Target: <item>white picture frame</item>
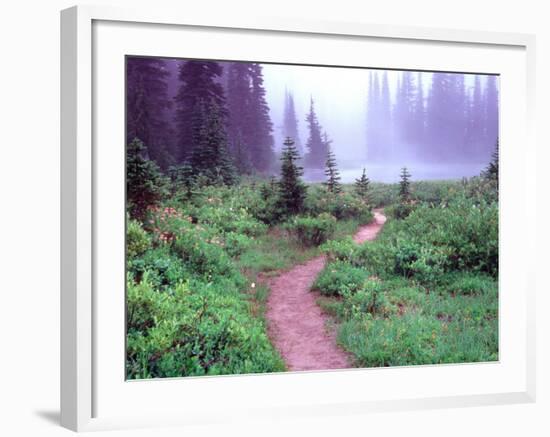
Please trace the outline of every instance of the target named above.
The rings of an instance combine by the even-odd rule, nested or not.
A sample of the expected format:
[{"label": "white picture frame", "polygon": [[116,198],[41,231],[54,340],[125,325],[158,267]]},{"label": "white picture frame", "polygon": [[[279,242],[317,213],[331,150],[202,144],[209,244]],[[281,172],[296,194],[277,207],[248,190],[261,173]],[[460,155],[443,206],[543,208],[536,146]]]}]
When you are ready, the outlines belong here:
[{"label": "white picture frame", "polygon": [[[106,7],[78,6],[61,12],[61,425],[76,431],[151,426],[215,423],[266,417],[362,413],[367,412],[531,402],[535,400],[535,319],[533,255],[536,230],[533,224],[519,241],[509,232],[518,218],[513,209],[505,206],[527,201],[534,206],[536,149],[533,136],[535,39],[532,35],[346,23],[244,17],[238,21],[214,16],[194,16],[187,11],[131,10]],[[132,382],[120,380],[120,372],[109,372],[109,360],[115,368],[122,339],[111,348],[105,345],[105,330],[123,323],[124,314],[116,304],[98,296],[98,286],[105,283],[105,244],[116,244],[125,238],[118,227],[113,239],[107,239],[104,224],[109,218],[98,205],[112,201],[124,188],[120,183],[123,170],[114,159],[109,169],[102,152],[98,153],[98,141],[111,141],[102,133],[109,130],[102,117],[119,121],[123,76],[110,75],[110,68],[121,63],[120,54],[126,52],[126,31],[143,54],[170,55],[168,45],[158,44],[164,33],[180,31],[183,39],[194,33],[213,38],[217,32],[223,32],[223,38],[246,38],[264,36],[267,49],[262,60],[299,61],[299,41],[320,45],[312,40],[332,41],[337,45],[370,43],[392,45],[429,46],[440,53],[452,46],[466,58],[478,50],[480,54],[467,61],[457,56],[443,56],[432,65],[431,69],[470,71],[477,65],[490,73],[509,72],[502,100],[504,121],[519,116],[516,127],[505,126],[501,132],[502,186],[501,243],[506,249],[503,262],[515,261],[512,251],[520,250],[525,254],[512,272],[501,274],[500,282],[513,285],[518,295],[505,294],[500,316],[502,358],[492,367],[486,363],[468,365],[418,366],[411,368],[317,372]],[[154,408],[162,389],[170,401],[177,392],[215,394],[220,402],[198,398],[192,403],[174,405],[172,409]],[[412,374],[418,383],[433,378],[433,383],[423,390],[410,386],[391,387],[390,381],[409,380]],[[117,408],[123,399],[125,400],[138,399],[147,405],[142,411]],[[207,52],[214,56],[221,47],[203,43],[195,43],[195,56]],[[278,38],[281,48],[291,44],[281,39],[294,39],[295,51],[284,55],[273,50]],[[260,391],[273,390],[270,403],[257,398],[251,403],[244,398]],[[402,46],[401,67],[422,68],[421,61],[409,60]],[[237,53],[228,41],[225,59],[238,59],[255,54]],[[331,53],[320,49],[311,61],[321,62]],[[379,67],[389,67],[391,53],[378,58]],[[230,409],[221,407],[228,393],[243,392],[231,398]],[[106,107],[103,95],[110,95],[118,104]],[[359,390],[367,379],[375,395]],[[522,214],[534,223],[535,211],[531,209]],[[105,189],[105,184],[116,187],[111,200]],[[147,43],[136,36],[147,29]],[[349,397],[345,397],[347,387],[357,387]],[[522,143],[522,148],[508,147],[511,142]],[[514,162],[516,166],[513,185],[510,176]],[[122,389],[110,387],[113,377]],[[348,65],[342,56],[333,62]],[[455,378],[453,387],[444,385],[451,378]],[[511,335],[511,324],[515,324],[518,332]],[[123,288],[114,286],[115,292],[125,294]],[[486,58],[487,50],[494,54],[492,60]],[[112,137],[116,141],[121,136],[118,130]],[[124,222],[124,214],[115,220]],[[381,382],[376,390],[374,380]],[[285,394],[292,400],[285,403]]]}]

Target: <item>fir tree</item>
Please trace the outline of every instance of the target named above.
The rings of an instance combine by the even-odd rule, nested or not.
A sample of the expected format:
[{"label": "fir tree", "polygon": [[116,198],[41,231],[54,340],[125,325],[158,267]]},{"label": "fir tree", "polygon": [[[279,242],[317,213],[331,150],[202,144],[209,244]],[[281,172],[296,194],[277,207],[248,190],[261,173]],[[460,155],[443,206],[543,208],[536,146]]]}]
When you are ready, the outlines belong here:
[{"label": "fir tree", "polygon": [[193,139],[195,146],[191,154],[190,161],[194,174],[205,179],[207,184],[223,184],[230,185],[234,183],[236,178],[235,169],[227,151],[227,143],[224,125],[219,107],[214,101],[207,102],[199,100],[194,111],[195,116],[203,122],[200,125],[196,124]]},{"label": "fir tree", "polygon": [[301,180],[303,173],[303,168],[297,165],[297,160],[301,159],[294,145],[294,141],[288,136],[284,143],[281,159],[282,163],[281,168],[281,178],[279,182],[279,199],[280,207],[288,214],[298,214],[303,210],[303,206],[306,195],[307,187]]},{"label": "fir tree", "polygon": [[275,157],[273,148],[274,142],[272,134],[273,126],[269,113],[269,107],[266,100],[266,92],[263,83],[264,81],[262,67],[259,63],[253,63],[250,68],[251,70],[251,117],[253,129],[252,128],[251,149],[251,161],[256,170],[263,173],[267,172],[271,167]]},{"label": "fir tree", "polygon": [[171,160],[168,149],[172,140],[170,128],[166,118],[171,105],[168,95],[168,86],[167,79],[169,74],[164,60],[155,58],[128,57],[126,67],[126,140],[128,145],[136,138],[142,141],[145,146],[144,150],[149,158],[157,162],[161,167],[165,168]]},{"label": "fir tree", "polygon": [[298,121],[296,115],[294,100],[293,94],[289,91],[285,91],[285,101],[283,119],[283,136],[293,138],[298,152],[303,154],[303,150],[299,135],[298,126]]},{"label": "fir tree", "polygon": [[399,192],[400,198],[402,202],[406,202],[410,200],[410,179],[411,175],[406,167],[403,167],[401,170],[399,186]]},{"label": "fir tree", "polygon": [[250,64],[242,62],[235,62],[228,64],[225,68],[227,79],[227,99],[228,117],[227,130],[229,151],[235,159],[235,161],[239,166],[238,154],[242,156],[249,145],[252,126],[250,114],[251,99],[250,92]]},{"label": "fir tree", "polygon": [[370,181],[366,174],[366,170],[364,167],[363,170],[361,177],[355,180],[355,186],[354,186],[356,194],[362,199],[364,200],[368,200],[368,196],[370,187]]},{"label": "fir tree", "polygon": [[155,162],[144,157],[146,149],[142,141],[135,139],[127,146],[126,172],[127,176],[126,181],[126,192],[128,209],[131,217],[143,220],[148,207],[157,205],[166,194],[166,180],[162,175],[158,166]]},{"label": "fir tree", "polygon": [[327,150],[327,155],[325,165],[325,174],[327,178],[327,181],[323,183],[327,188],[328,191],[334,193],[340,193],[342,189],[340,182],[341,178],[338,170],[335,156],[330,147],[331,142],[328,138],[327,134],[325,132],[323,140],[326,146]]},{"label": "fir tree", "polygon": [[256,63],[235,62],[229,64],[227,78],[227,99],[229,115],[228,120],[228,137],[231,153],[237,163],[239,159],[246,158],[247,162],[242,166],[252,168],[257,171],[264,173],[269,170],[274,161],[273,140],[272,132],[273,128],[269,113],[269,109],[265,95],[262,66]]},{"label": "fir tree", "polygon": [[485,115],[484,119],[485,123],[485,132],[486,140],[483,157],[488,157],[491,152],[489,147],[497,142],[499,126],[498,113],[499,109],[498,104],[498,89],[497,76],[491,75],[486,78],[485,104],[484,111]]},{"label": "fir tree", "polygon": [[181,84],[177,94],[174,99],[176,106],[175,120],[178,132],[176,160],[180,163],[188,159],[197,145],[196,141],[197,133],[203,125],[206,114],[204,112],[196,113],[200,101],[211,102],[216,105],[219,111],[218,117],[222,118],[224,127],[227,114],[224,91],[220,81],[223,69],[219,63],[210,61],[186,61],[180,65],[178,76]]},{"label": "fir tree", "polygon": [[311,98],[310,105],[310,110],[306,118],[308,126],[309,135],[306,146],[307,146],[307,153],[305,157],[305,161],[306,167],[311,168],[319,169],[323,168],[325,159],[327,152],[326,147],[323,141],[321,133],[321,127],[315,112],[313,98]]},{"label": "fir tree", "polygon": [[491,161],[483,173],[483,175],[487,180],[492,181],[498,184],[499,180],[499,141],[497,137],[497,140],[494,152],[493,152]]}]

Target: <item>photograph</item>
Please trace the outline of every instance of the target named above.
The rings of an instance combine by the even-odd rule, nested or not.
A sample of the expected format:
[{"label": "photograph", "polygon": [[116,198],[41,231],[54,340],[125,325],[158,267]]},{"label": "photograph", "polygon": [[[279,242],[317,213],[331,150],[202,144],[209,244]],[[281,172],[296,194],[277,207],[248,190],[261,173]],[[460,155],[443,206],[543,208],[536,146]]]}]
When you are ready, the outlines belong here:
[{"label": "photograph", "polygon": [[371,67],[269,63],[258,60],[196,59],[125,55],[125,68],[126,290],[125,373],[127,380],[431,365],[497,362],[499,358],[499,75],[480,72],[434,71]]}]

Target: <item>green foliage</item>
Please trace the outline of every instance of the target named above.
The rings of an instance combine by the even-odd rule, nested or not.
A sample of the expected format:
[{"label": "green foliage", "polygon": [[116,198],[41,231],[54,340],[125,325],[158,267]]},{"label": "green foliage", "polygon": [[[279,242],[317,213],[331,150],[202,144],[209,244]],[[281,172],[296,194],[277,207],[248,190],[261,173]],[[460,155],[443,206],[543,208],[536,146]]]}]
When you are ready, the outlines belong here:
[{"label": "green foliage", "polygon": [[371,279],[363,282],[357,290],[345,290],[343,294],[345,298],[344,303],[344,314],[349,318],[364,319],[365,317],[370,320],[374,316],[378,315],[385,316],[391,314],[393,309],[379,280],[375,279]]},{"label": "green foliage", "polygon": [[149,236],[138,221],[129,219],[127,221],[126,253],[129,258],[134,258],[144,253],[149,247],[151,243],[151,240]]},{"label": "green foliage", "polygon": [[354,293],[361,289],[363,285],[368,278],[368,273],[365,269],[354,266],[346,262],[336,261],[328,264],[323,270],[314,283],[313,288],[317,290],[322,294],[328,296],[342,296],[347,293]]},{"label": "green foliage", "polygon": [[129,279],[127,287],[127,374],[129,379],[268,372],[284,370],[282,361],[269,342],[262,322],[250,315],[248,303],[231,283],[220,284],[195,281],[180,284],[170,293],[156,291],[151,284],[146,273],[139,285]]},{"label": "green foliage", "polygon": [[[376,240],[356,246],[350,238],[326,243],[321,247],[330,261],[318,279],[326,290],[339,299],[325,297],[321,304],[340,320],[338,342],[353,354],[357,366],[390,366],[423,364],[493,361],[498,359],[498,207],[496,191],[483,177],[459,182],[413,182],[415,197],[414,209],[401,220],[389,220]],[[346,278],[352,278],[356,271],[370,272],[359,288],[342,285]],[[402,203],[390,186],[379,186],[379,199],[386,197],[393,206]],[[394,206],[386,208],[388,215],[394,210]],[[349,272],[342,278],[339,272]],[[413,205],[412,199],[406,203]]]},{"label": "green foliage", "polygon": [[126,179],[127,208],[132,218],[143,219],[148,207],[155,206],[167,195],[166,179],[161,173],[158,165],[154,162],[145,158],[145,146],[139,139],[135,139],[127,146]]},{"label": "green foliage", "polygon": [[337,220],[356,219],[363,224],[369,223],[373,217],[370,205],[364,200],[346,191],[335,193],[328,191],[317,186],[310,189],[305,205],[305,210],[311,215],[318,215],[324,213],[332,214]]},{"label": "green foliage", "polygon": [[336,228],[336,220],[331,214],[323,213],[316,217],[300,216],[296,217],[286,224],[286,228],[295,234],[298,240],[303,245],[307,247],[320,245],[327,241],[334,233]]}]

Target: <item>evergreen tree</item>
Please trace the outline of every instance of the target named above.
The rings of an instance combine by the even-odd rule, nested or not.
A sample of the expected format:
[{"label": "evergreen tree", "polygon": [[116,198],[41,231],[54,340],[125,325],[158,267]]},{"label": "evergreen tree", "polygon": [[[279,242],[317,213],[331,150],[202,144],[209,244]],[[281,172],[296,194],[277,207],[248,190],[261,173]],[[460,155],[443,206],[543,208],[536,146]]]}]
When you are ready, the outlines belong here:
[{"label": "evergreen tree", "polygon": [[233,62],[229,65],[227,79],[228,127],[228,137],[231,153],[237,163],[239,158],[248,160],[242,166],[261,172],[267,172],[274,162],[273,139],[272,132],[273,128],[265,95],[262,66],[256,63]]},{"label": "evergreen tree", "polygon": [[310,110],[306,118],[308,126],[309,136],[306,144],[307,148],[307,153],[305,157],[305,163],[308,168],[320,169],[324,167],[324,162],[327,152],[326,146],[323,141],[321,133],[321,127],[315,112],[313,98],[311,98],[310,105]]},{"label": "evergreen tree", "polygon": [[171,142],[170,127],[167,121],[167,115],[171,105],[168,95],[168,87],[167,80],[169,73],[164,60],[157,58],[128,57],[126,67],[126,140],[129,145],[136,137],[143,142],[145,146],[144,153],[162,167],[166,167],[171,160],[169,149]]},{"label": "evergreen tree", "polygon": [[142,220],[144,217],[148,207],[157,205],[166,194],[166,180],[162,175],[158,166],[155,162],[148,159],[144,156],[146,151],[143,143],[140,139],[135,139],[127,146],[126,171],[126,191],[128,210],[131,217]]},{"label": "evergreen tree", "polygon": [[[246,159],[249,160],[248,146],[250,142],[252,123],[250,114],[251,110],[250,73],[250,64],[242,62],[232,62],[223,70],[226,71],[228,120],[227,126],[228,146],[230,152],[235,159],[236,164],[240,165],[236,155],[239,154],[241,159],[246,155]],[[245,166],[251,165],[248,161]]]},{"label": "evergreen tree", "polygon": [[297,165],[297,160],[301,159],[294,145],[294,141],[288,136],[284,143],[281,159],[282,163],[281,168],[281,177],[279,183],[279,201],[281,209],[288,214],[298,214],[303,210],[303,206],[307,190],[307,186],[302,182],[301,177],[303,174],[303,168]]},{"label": "evergreen tree", "polygon": [[483,151],[484,147],[487,142],[485,128],[486,124],[485,117],[485,109],[480,75],[475,75],[473,90],[472,96],[468,103],[467,112],[467,120],[466,143],[465,152],[470,156],[479,159],[483,156]]},{"label": "evergreen tree", "polygon": [[195,145],[190,157],[190,163],[194,174],[198,177],[202,177],[209,184],[223,184],[230,185],[234,183],[236,178],[235,169],[227,151],[227,142],[224,123],[220,110],[215,101],[206,102],[202,100],[199,100],[194,111],[195,116],[202,121],[202,124],[195,124],[196,129],[193,134],[193,142]]},{"label": "evergreen tree", "polygon": [[220,82],[223,69],[219,63],[210,61],[186,61],[180,65],[178,77],[180,82],[180,86],[177,94],[174,99],[176,106],[175,121],[178,133],[175,159],[180,163],[189,158],[197,146],[196,140],[198,131],[202,128],[206,114],[202,112],[196,113],[195,110],[200,106],[199,102],[210,102],[218,108],[218,117],[222,119],[225,126],[226,111],[224,90]]},{"label": "evergreen tree", "polygon": [[377,72],[369,71],[369,88],[367,102],[366,139],[367,137],[367,160],[375,162],[381,160],[380,119],[379,112],[381,99],[380,90]]},{"label": "evergreen tree", "polygon": [[499,141],[497,137],[497,140],[494,152],[493,152],[491,161],[483,173],[483,175],[486,179],[495,182],[498,186],[499,178]]},{"label": "evergreen tree", "polygon": [[361,177],[355,180],[355,186],[354,186],[356,194],[362,199],[364,200],[368,200],[368,196],[370,188],[370,181],[366,174],[366,170],[364,167],[363,170]]},{"label": "evergreen tree", "polygon": [[367,141],[367,159],[374,162],[385,161],[392,158],[394,154],[393,122],[389,86],[388,75],[386,71],[382,72],[381,84],[380,81],[380,73],[371,71],[369,74],[369,89],[367,103],[366,137]]},{"label": "evergreen tree", "polygon": [[468,120],[467,113],[468,100],[464,86],[464,75],[455,73],[433,73],[430,93],[428,98],[427,117],[430,151],[429,155],[433,160],[442,161],[455,161],[465,156],[464,149]]},{"label": "evergreen tree", "polygon": [[497,82],[498,78],[494,74],[486,77],[485,105],[484,110],[486,128],[485,133],[486,141],[482,156],[485,160],[491,152],[491,147],[497,140],[499,128],[498,111],[499,113],[498,100],[498,87]]},{"label": "evergreen tree", "polygon": [[400,198],[402,202],[406,202],[410,200],[410,179],[411,175],[406,167],[403,167],[401,170],[399,186],[399,192]]},{"label": "evergreen tree", "polygon": [[325,174],[327,178],[327,181],[323,183],[327,188],[328,191],[334,193],[340,193],[342,189],[340,182],[341,178],[338,170],[335,156],[330,147],[331,142],[328,138],[327,134],[324,132],[324,142],[326,146],[327,150],[327,155],[325,165]]},{"label": "evergreen tree", "polygon": [[283,119],[283,136],[293,138],[295,142],[295,146],[300,154],[303,154],[303,148],[300,139],[299,135],[298,122],[296,115],[294,100],[293,94],[285,90],[285,101]]},{"label": "evergreen tree", "polygon": [[274,142],[272,133],[273,131],[273,125],[269,113],[269,107],[266,100],[266,94],[263,83],[263,75],[262,66],[254,62],[251,66],[251,109],[252,129],[251,148],[250,152],[252,164],[257,171],[264,173],[268,171],[273,164],[275,155],[273,150]]}]

